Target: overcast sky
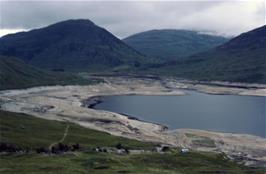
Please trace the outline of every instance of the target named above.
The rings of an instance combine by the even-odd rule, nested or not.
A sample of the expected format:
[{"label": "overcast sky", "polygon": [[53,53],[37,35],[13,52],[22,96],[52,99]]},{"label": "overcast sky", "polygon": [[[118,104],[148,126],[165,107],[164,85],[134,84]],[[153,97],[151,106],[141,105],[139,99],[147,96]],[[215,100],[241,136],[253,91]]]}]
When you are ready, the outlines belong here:
[{"label": "overcast sky", "polygon": [[100,2],[94,1],[38,1],[4,1],[0,0],[0,36],[7,33],[38,28],[60,21],[70,19],[76,19],[80,18],[92,20],[96,24],[105,28],[118,37],[123,38],[129,35],[139,32],[154,29],[187,29],[215,33],[221,35],[233,36],[250,30],[260,26],[265,25],[265,10],[266,0],[248,0],[244,1],[232,0],[186,1],[169,1],[165,2],[151,1],[146,2],[140,1],[104,1]]}]

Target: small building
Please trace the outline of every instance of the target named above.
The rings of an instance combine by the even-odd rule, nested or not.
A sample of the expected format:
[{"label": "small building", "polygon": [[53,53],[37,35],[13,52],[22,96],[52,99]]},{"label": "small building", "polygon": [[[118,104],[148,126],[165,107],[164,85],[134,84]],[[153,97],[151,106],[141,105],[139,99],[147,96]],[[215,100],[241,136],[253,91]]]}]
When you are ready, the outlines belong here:
[{"label": "small building", "polygon": [[127,154],[126,150],[124,149],[117,149],[116,152],[117,154],[122,155]]},{"label": "small building", "polygon": [[184,154],[187,153],[189,153],[189,149],[187,148],[182,148],[180,152]]}]

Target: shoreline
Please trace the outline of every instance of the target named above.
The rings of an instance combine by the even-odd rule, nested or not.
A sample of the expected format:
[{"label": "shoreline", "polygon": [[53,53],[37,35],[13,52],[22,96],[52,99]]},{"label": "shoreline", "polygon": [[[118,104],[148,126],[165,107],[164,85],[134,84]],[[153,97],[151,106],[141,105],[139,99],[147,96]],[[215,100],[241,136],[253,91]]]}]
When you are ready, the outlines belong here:
[{"label": "shoreline", "polygon": [[[82,101],[81,100],[82,104],[81,106],[87,108],[96,110],[101,111],[108,111],[106,110],[96,109],[95,106],[105,101],[101,100],[106,96],[92,96],[94,97],[90,97],[87,99]],[[124,113],[118,112],[114,112],[112,113],[116,113],[126,117],[130,120],[134,120],[144,122],[158,125],[164,128],[164,132],[165,131],[169,130],[169,127],[166,125],[154,122],[144,120],[140,119],[136,116],[130,115]],[[131,94],[124,94],[127,95],[133,95]],[[110,96],[116,96],[114,95],[107,95]],[[111,112],[113,111],[109,111],[107,112]]]},{"label": "shoreline", "polygon": [[[202,81],[182,79],[171,77],[148,76],[138,75],[99,75],[95,74],[91,77],[95,76],[99,78],[108,83],[111,81],[123,81],[126,77],[128,81],[129,80],[138,80],[142,81],[147,80],[152,81],[156,81],[167,90],[190,90],[199,92],[207,94],[226,95],[231,95],[229,94],[235,95],[258,96],[266,96],[266,84],[248,83],[235,82],[219,81]],[[55,85],[57,86],[40,86],[21,89],[16,89],[0,90],[0,95],[3,93],[7,93],[11,91],[18,91],[33,90],[33,91],[47,88],[48,90],[53,89],[59,87],[68,87],[66,86]],[[125,95],[137,95],[134,93],[129,93]],[[156,94],[140,94],[143,95],[158,95]],[[79,85],[67,85],[70,86],[81,86]],[[162,91],[165,92],[167,91]],[[166,94],[161,94],[164,95]]]},{"label": "shoreline", "polygon": [[[160,126],[164,127],[164,130],[169,132],[174,131],[179,129],[198,130],[206,131],[210,132],[219,133],[231,134],[248,135],[255,136],[266,139],[266,135],[262,136],[257,135],[253,134],[236,132],[225,131],[211,130],[205,129],[187,128],[176,128],[170,129],[169,126],[168,126],[164,124],[152,121],[149,121],[138,118],[138,116],[136,115],[130,115],[125,113],[119,112],[109,111],[111,110],[99,109],[95,108],[95,106],[104,102],[104,97],[107,97],[105,96],[92,96],[94,97],[90,97],[87,99],[82,101],[82,107],[86,107],[87,108],[102,111],[106,111],[116,113],[124,116],[131,120],[135,120],[148,123],[160,125]],[[228,95],[226,94],[208,94],[211,95]],[[133,94],[123,94],[123,96],[130,96]],[[191,89],[192,92],[197,92],[199,91],[193,90]],[[116,95],[108,95],[108,97],[113,96],[118,96]],[[264,96],[260,96],[258,97],[262,97]],[[203,93],[206,94],[208,93]]]},{"label": "shoreline", "polygon": [[185,89],[192,90],[197,90],[198,92],[202,92],[208,94],[216,94],[211,90],[207,88],[203,90],[199,90],[199,87],[205,87],[224,88],[229,90],[221,91],[217,92],[217,94],[225,95],[230,94],[230,90],[232,89],[236,89],[251,90],[251,92],[250,93],[242,94],[233,93],[233,95],[255,95],[257,94],[253,92],[256,90],[264,90],[260,93],[256,95],[263,96],[266,96],[266,84],[252,83],[239,82],[219,81],[207,81],[193,80],[178,78],[172,77],[168,77],[152,75],[133,75],[135,74],[129,75],[125,74],[121,75],[112,75],[96,74],[91,75],[100,78],[107,79],[118,78],[139,79],[143,79],[143,80],[147,79],[156,81],[160,81],[161,85],[168,89],[171,89],[176,88],[170,85],[169,87],[169,82],[174,82],[177,86],[178,84],[178,89],[183,89],[181,88],[185,86],[184,90]]},{"label": "shoreline", "polygon": [[[100,96],[121,95],[133,94],[138,95],[186,95],[181,90],[191,87],[190,85],[169,79],[158,80],[150,79],[127,79],[110,77],[112,78],[105,78],[106,83],[87,86],[64,86],[38,87],[21,90],[16,90],[0,91],[0,108],[4,110],[29,114],[37,117],[51,120],[68,121],[78,124],[84,127],[106,132],[115,135],[147,142],[152,142],[181,147],[187,147],[196,150],[212,152],[223,152],[229,156],[236,155],[240,152],[245,155],[244,163],[248,165],[256,165],[258,161],[266,166],[266,139],[264,138],[251,135],[226,133],[208,131],[185,129],[172,130],[168,131],[161,125],[147,122],[140,120],[131,119],[121,114],[107,111],[93,109],[84,107],[84,101],[91,97],[95,99]],[[238,95],[244,92],[254,95],[256,90],[232,88],[219,88],[208,87],[204,88],[213,94],[228,92],[232,94]],[[197,89],[204,89],[202,85],[198,86],[194,85]],[[259,91],[259,95],[265,94]],[[186,134],[193,134],[193,136],[189,136]],[[211,145],[205,142],[212,142]]]},{"label": "shoreline", "polygon": [[82,105],[80,106],[85,107],[91,109],[95,109],[94,107],[99,104],[103,102],[103,100],[101,100],[103,96],[91,96],[93,97],[89,97],[89,98],[82,101],[81,100]]}]

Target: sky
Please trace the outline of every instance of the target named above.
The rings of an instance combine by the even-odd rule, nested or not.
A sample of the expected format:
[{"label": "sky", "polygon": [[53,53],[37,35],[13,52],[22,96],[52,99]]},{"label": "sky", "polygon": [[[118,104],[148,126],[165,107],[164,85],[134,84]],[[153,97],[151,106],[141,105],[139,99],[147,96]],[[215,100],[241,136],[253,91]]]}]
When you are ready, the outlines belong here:
[{"label": "sky", "polygon": [[123,38],[139,32],[155,29],[181,29],[194,30],[207,33],[226,36],[235,36],[266,24],[265,23],[266,0],[245,0],[241,1],[237,0],[199,0],[187,1],[181,0],[177,1],[153,1],[149,0],[145,1],[138,0],[132,1],[112,1],[108,0],[102,1],[71,1],[67,0],[63,1],[54,1],[50,0],[44,1],[16,1],[10,0],[6,1],[0,0],[0,36],[7,34],[25,30],[26,31],[36,28],[40,28],[57,22],[69,19],[89,19],[97,25],[105,28],[119,38]]}]

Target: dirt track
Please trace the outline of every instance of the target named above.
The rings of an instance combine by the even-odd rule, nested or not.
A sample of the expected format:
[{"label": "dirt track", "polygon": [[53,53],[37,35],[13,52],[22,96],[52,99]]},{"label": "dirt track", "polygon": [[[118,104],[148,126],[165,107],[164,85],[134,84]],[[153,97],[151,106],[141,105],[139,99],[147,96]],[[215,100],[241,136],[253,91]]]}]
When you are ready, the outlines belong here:
[{"label": "dirt track", "polygon": [[108,132],[114,135],[145,141],[156,142],[178,146],[182,146],[197,150],[220,152],[226,153],[230,157],[244,161],[248,165],[255,164],[266,165],[266,139],[250,135],[232,134],[210,132],[197,130],[181,129],[169,132],[165,130],[164,126],[156,124],[144,122],[126,117],[120,114],[106,111],[101,111],[83,107],[82,101],[90,97],[108,95],[131,94],[154,95],[186,95],[179,89],[193,89],[210,93],[245,95],[265,95],[265,88],[240,88],[220,86],[211,86],[199,84],[186,83],[170,79],[160,80],[150,79],[114,78],[105,78],[106,83],[88,86],[65,86],[39,87],[21,90],[0,91],[0,101],[1,109],[14,112],[21,112],[45,119],[65,121],[73,122],[85,127],[102,131]]},{"label": "dirt track", "polygon": [[62,137],[59,141],[51,143],[49,146],[49,150],[51,150],[53,146],[54,146],[59,143],[62,143],[65,139],[68,134],[68,131],[70,126],[68,124],[65,129]]}]

